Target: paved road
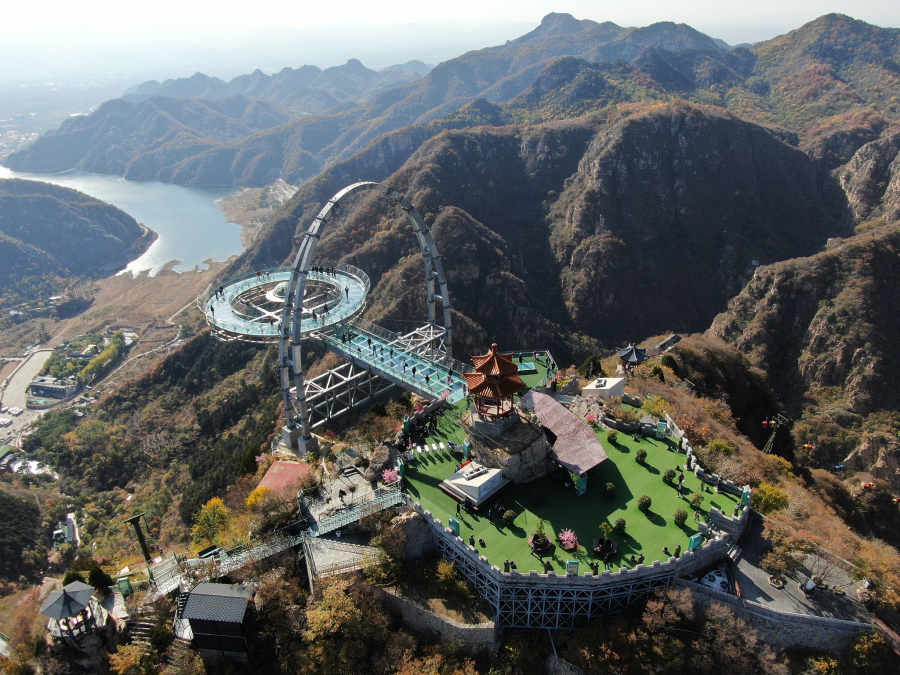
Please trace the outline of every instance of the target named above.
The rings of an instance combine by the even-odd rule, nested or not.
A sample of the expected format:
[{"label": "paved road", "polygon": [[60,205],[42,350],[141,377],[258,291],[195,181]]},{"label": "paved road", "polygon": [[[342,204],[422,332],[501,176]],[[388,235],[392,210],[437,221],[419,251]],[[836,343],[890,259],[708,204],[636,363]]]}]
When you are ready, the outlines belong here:
[{"label": "paved road", "polygon": [[[52,349],[35,351],[11,378],[7,387],[0,397],[0,403],[7,407],[19,407],[26,411],[16,418],[5,413],[1,416],[13,420],[12,426],[0,430],[0,443],[8,443],[12,439],[14,445],[18,445],[18,438],[22,429],[42,415],[43,411],[26,410],[26,399],[27,389],[33,379],[40,371],[46,361],[51,357]],[[13,437],[7,440],[3,440],[8,435]]]}]

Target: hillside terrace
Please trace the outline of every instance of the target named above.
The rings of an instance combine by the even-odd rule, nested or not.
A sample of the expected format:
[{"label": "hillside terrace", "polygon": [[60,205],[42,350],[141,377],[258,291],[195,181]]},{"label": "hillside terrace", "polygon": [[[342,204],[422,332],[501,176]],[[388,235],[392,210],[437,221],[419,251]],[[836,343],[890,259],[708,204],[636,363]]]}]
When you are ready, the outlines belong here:
[{"label": "hillside terrace", "polygon": [[[457,516],[457,501],[440,489],[440,482],[455,472],[459,459],[448,452],[418,453],[414,462],[406,468],[405,481],[407,493],[446,525],[452,516],[460,520],[460,535],[465,542],[483,540],[485,545],[477,545],[479,552],[502,569],[505,560],[514,561],[519,571],[542,570],[543,562],[533,555],[527,539],[542,518],[546,532],[554,544],[547,558],[555,571],[562,571],[567,560],[579,560],[586,572],[588,562],[600,562],[590,551],[595,538],[602,536],[601,523],[615,524],[617,518],[624,518],[627,524],[625,534],[612,534],[619,547],[612,569],[630,565],[627,561],[632,554],[645,556],[645,563],[668,559],[662,548],[687,550],[689,537],[699,531],[689,502],[691,495],[702,490],[703,483],[691,473],[686,471],[684,497],[679,499],[675,486],[662,481],[665,470],[684,465],[685,456],[677,452],[677,445],[672,439],[636,438],[620,433],[614,446],[606,440],[604,430],[596,430],[597,434],[609,459],[588,473],[588,487],[585,495],[577,496],[566,471],[560,470],[534,482],[507,486],[474,513],[463,511]],[[466,432],[456,421],[464,408],[464,402],[459,402],[441,419],[436,433],[427,439],[428,444],[451,441],[461,444]],[[700,512],[704,522],[712,506],[730,516],[739,500],[734,495],[704,491]],[[569,553],[559,547],[556,536],[563,529],[572,529],[578,537],[579,549]],[[511,527],[497,517],[493,522],[487,513],[498,503],[515,512],[517,516]],[[688,511],[688,519],[683,527],[676,524],[672,515],[679,507]],[[652,497],[652,507],[645,513],[638,508],[638,499],[643,493]],[[648,451],[643,465],[634,459],[638,447]],[[609,482],[615,484],[615,498],[608,498],[605,486]],[[532,386],[544,378],[540,372],[525,382]]]}]

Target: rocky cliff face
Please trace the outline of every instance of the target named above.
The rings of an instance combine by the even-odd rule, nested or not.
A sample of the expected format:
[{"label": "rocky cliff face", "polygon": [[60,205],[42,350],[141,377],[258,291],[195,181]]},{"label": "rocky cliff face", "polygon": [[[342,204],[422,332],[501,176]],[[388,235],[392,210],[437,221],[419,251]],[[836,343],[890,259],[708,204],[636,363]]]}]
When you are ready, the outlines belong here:
[{"label": "rocky cliff face", "polygon": [[837,171],[837,176],[841,186],[847,197],[849,209],[857,222],[861,222],[875,216],[880,216],[890,221],[900,217],[900,149],[900,128],[892,133],[886,133],[880,138],[864,144],[855,152],[850,160]]},{"label": "rocky cliff face", "polygon": [[578,329],[611,343],[667,330],[701,331],[751,276],[755,265],[814,252],[841,228],[816,190],[814,168],[807,156],[785,144],[764,129],[710,108],[666,105],[623,120],[595,138],[550,214],[552,251],[561,269],[561,279],[567,312]]},{"label": "rocky cliff face", "polygon": [[[702,331],[753,273],[753,260],[764,263],[816,252],[841,226],[819,197],[812,161],[762,128],[708,108],[680,104],[660,106],[629,115],[612,124],[583,120],[535,125],[445,130],[419,143],[421,126],[385,136],[350,161],[338,164],[304,186],[240,261],[247,268],[283,261],[322,204],[341,187],[364,176],[382,179],[406,196],[432,225],[450,283],[460,348],[477,351],[496,337],[510,346],[572,342],[576,334],[611,345],[666,330]],[[369,318],[408,321],[425,316],[420,261],[406,222],[391,201],[370,195],[349,206],[323,237],[318,252],[326,260],[344,259],[367,269],[375,284]]]},{"label": "rocky cliff face", "polygon": [[760,268],[744,289],[715,320],[709,332],[733,344],[770,375],[793,414],[800,413],[805,400],[814,400],[864,416],[877,410],[896,409],[900,403],[900,360],[895,349],[900,337],[900,292],[900,228],[886,226],[836,243],[823,253]]}]

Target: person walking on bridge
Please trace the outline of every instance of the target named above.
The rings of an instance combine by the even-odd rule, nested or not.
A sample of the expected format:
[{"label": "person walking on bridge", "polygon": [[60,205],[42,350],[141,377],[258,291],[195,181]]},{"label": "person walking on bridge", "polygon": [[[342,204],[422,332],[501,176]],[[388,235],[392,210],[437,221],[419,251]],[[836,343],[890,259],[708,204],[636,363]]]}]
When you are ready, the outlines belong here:
[{"label": "person walking on bridge", "polygon": [[415,379],[416,378],[417,366],[415,365],[413,365],[411,370],[413,379]]},{"label": "person walking on bridge", "polygon": [[346,285],[344,290],[345,290],[346,297],[349,301],[349,287],[347,286]]}]

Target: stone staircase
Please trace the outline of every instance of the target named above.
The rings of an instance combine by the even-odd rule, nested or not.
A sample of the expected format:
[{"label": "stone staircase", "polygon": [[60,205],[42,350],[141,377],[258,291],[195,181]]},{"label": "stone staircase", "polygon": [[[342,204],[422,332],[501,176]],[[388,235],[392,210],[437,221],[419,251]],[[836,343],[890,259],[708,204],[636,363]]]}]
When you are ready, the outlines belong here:
[{"label": "stone staircase", "polygon": [[137,613],[128,620],[127,625],[132,643],[143,647],[145,653],[149,652],[151,646],[150,635],[155,623],[152,616],[152,609],[147,605],[140,607]]},{"label": "stone staircase", "polygon": [[167,673],[179,674],[183,672],[185,664],[191,656],[192,649],[190,640],[178,637],[176,637],[169,650],[167,656]]}]

